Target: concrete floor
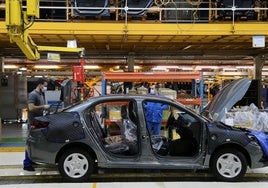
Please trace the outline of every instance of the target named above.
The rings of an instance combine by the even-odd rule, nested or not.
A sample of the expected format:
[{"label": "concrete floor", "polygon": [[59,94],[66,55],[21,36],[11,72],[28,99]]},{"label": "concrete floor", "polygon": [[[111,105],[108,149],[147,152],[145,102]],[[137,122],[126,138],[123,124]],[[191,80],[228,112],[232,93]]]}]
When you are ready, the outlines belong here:
[{"label": "concrete floor", "polygon": [[113,182],[109,183],[64,183],[60,184],[56,183],[42,184],[32,184],[10,185],[6,185],[0,186],[0,187],[11,188],[62,188],[60,187],[69,188],[122,188],[138,188],[136,187],[143,188],[149,188],[147,187],[154,188],[186,188],[184,187],[191,188],[200,188],[204,187],[209,188],[250,188],[254,187],[259,188],[267,188],[268,184],[268,183],[261,182],[239,183],[234,183],[212,182],[160,182],[130,182],[122,183]]}]

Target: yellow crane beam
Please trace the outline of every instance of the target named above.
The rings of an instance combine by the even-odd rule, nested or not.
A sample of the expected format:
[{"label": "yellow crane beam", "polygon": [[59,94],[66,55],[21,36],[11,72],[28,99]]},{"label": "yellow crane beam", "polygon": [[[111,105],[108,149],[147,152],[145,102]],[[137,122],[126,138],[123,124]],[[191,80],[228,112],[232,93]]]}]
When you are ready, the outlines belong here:
[{"label": "yellow crane beam", "polygon": [[[128,23],[127,25],[123,23],[113,22],[115,23],[92,23],[70,22],[35,22],[28,30],[29,34],[39,34],[56,35],[54,34],[63,35],[67,35],[71,36],[80,35],[108,35],[112,36],[121,35],[136,36],[147,35],[156,36],[154,35],[173,36],[212,36],[223,35],[227,36],[234,35],[263,35],[268,36],[268,24],[264,22],[242,22],[233,24],[231,23],[205,23],[199,24],[197,23],[193,24],[155,23]],[[0,22],[0,33],[6,33],[6,26],[4,22]]]},{"label": "yellow crane beam", "polygon": [[[111,35],[109,36],[118,35],[123,35],[125,34],[131,36],[138,35],[164,35],[168,36],[172,35],[193,36],[204,36],[227,35],[268,35],[268,24],[264,22],[253,22],[235,23],[234,26],[231,22],[229,23],[205,23],[185,24],[163,23],[128,23],[127,25],[123,23],[113,22],[115,23],[92,23],[70,22],[36,22],[29,30],[29,34],[43,34],[74,35]],[[1,21],[0,23],[0,29],[1,27]]]}]

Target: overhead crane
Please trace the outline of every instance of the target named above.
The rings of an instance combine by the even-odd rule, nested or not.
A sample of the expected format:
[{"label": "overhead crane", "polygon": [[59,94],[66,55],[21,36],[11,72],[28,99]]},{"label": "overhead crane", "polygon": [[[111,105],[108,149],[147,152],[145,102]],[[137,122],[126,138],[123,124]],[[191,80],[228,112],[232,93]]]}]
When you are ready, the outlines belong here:
[{"label": "overhead crane", "polygon": [[43,51],[64,52],[79,53],[80,57],[84,57],[84,48],[70,48],[66,47],[44,46],[40,46],[35,44],[28,32],[28,30],[34,23],[35,18],[39,18],[39,0],[26,0],[26,9],[23,7],[22,0],[6,0],[6,24],[11,43],[16,43],[17,45],[29,60],[36,60],[40,59],[40,52]]},{"label": "overhead crane", "polygon": [[40,51],[55,52],[61,52],[78,53],[80,57],[80,66],[74,66],[74,78],[76,79],[78,87],[78,94],[80,100],[83,97],[81,97],[84,79],[84,61],[85,63],[84,56],[84,48],[76,48],[49,46],[40,46],[35,44],[28,32],[28,30],[34,23],[35,18],[39,18],[39,0],[26,0],[26,9],[24,8],[22,0],[6,0],[6,23],[8,34],[10,38],[10,43],[15,43],[21,50],[29,60],[40,60]]}]

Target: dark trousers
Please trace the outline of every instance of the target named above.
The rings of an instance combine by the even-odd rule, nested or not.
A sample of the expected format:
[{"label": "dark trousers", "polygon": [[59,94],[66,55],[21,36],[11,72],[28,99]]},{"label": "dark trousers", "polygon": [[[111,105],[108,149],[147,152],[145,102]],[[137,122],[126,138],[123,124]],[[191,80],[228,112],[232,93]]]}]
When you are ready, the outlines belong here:
[{"label": "dark trousers", "polygon": [[151,135],[159,135],[160,134],[161,126],[161,122],[147,122],[147,124],[149,131]]},{"label": "dark trousers", "polygon": [[25,152],[25,157],[23,161],[23,166],[26,167],[32,166],[32,161],[30,159],[28,155],[28,151],[26,149]]}]

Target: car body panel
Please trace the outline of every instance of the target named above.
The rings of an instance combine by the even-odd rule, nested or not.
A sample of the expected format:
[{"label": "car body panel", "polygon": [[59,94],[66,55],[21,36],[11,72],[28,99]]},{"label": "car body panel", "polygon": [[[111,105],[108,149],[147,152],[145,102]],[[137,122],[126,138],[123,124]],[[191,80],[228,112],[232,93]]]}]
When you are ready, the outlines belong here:
[{"label": "car body panel", "polygon": [[[203,168],[201,164],[202,164],[203,156],[199,156],[190,159],[186,157],[179,159],[170,158],[170,159],[157,156],[153,153],[150,143],[148,134],[145,125],[141,130],[141,134],[139,140],[141,140],[140,145],[142,145],[140,152],[136,156],[128,157],[122,157],[107,153],[105,150],[97,140],[89,129],[85,125],[85,132],[91,135],[90,139],[81,139],[78,141],[67,141],[60,146],[60,143],[52,143],[43,138],[41,142],[45,142],[44,146],[52,144],[52,147],[46,148],[44,150],[52,149],[46,153],[44,151],[32,149],[37,147],[42,148],[34,144],[39,141],[33,141],[31,137],[28,138],[28,141],[32,143],[31,145],[33,147],[29,147],[31,155],[32,160],[38,160],[40,161],[35,162],[55,163],[56,155],[51,156],[50,161],[39,160],[43,156],[47,156],[53,153],[61,147],[67,147],[68,144],[72,145],[77,142],[81,143],[85,143],[89,146],[94,150],[98,157],[98,162],[100,167],[123,167],[127,168],[131,166],[137,168],[146,168],[144,167],[153,168],[169,168],[171,169],[177,166],[177,168],[180,167],[188,169],[196,168]],[[87,105],[81,104],[82,105],[80,109],[82,111],[86,109]],[[73,109],[69,109],[66,111],[71,112],[73,110],[77,111],[77,107],[73,107]],[[164,101],[168,101],[174,103],[171,100],[162,98]],[[140,118],[141,121],[140,124],[143,124],[144,119]],[[117,96],[115,96],[110,99],[114,101]],[[142,112],[137,114],[141,117],[143,116]],[[39,158],[35,155],[40,153]],[[80,112],[80,116],[83,117],[82,112]],[[42,138],[42,135],[37,136]],[[107,166],[107,161],[110,163]],[[30,133],[33,134],[34,130]],[[129,99],[133,99],[130,96]],[[124,101],[126,98],[124,96]],[[81,121],[83,123],[87,122]],[[91,102],[94,104],[94,101]],[[91,147],[94,145],[95,147]],[[140,167],[137,165],[141,165]],[[173,163],[176,162],[176,164]]]},{"label": "car body panel", "polygon": [[230,146],[239,148],[244,151],[247,151],[247,153],[251,159],[250,162],[249,166],[252,168],[258,168],[263,167],[266,165],[259,161],[263,158],[263,151],[257,141],[252,141],[248,139],[245,133],[250,133],[250,131],[249,130],[245,130],[238,128],[227,126],[220,122],[215,122],[217,123],[210,124],[208,125],[209,131],[209,142],[208,147],[209,149],[206,161],[210,161],[209,160],[211,156],[210,155],[214,153],[219,147],[225,147]]}]

